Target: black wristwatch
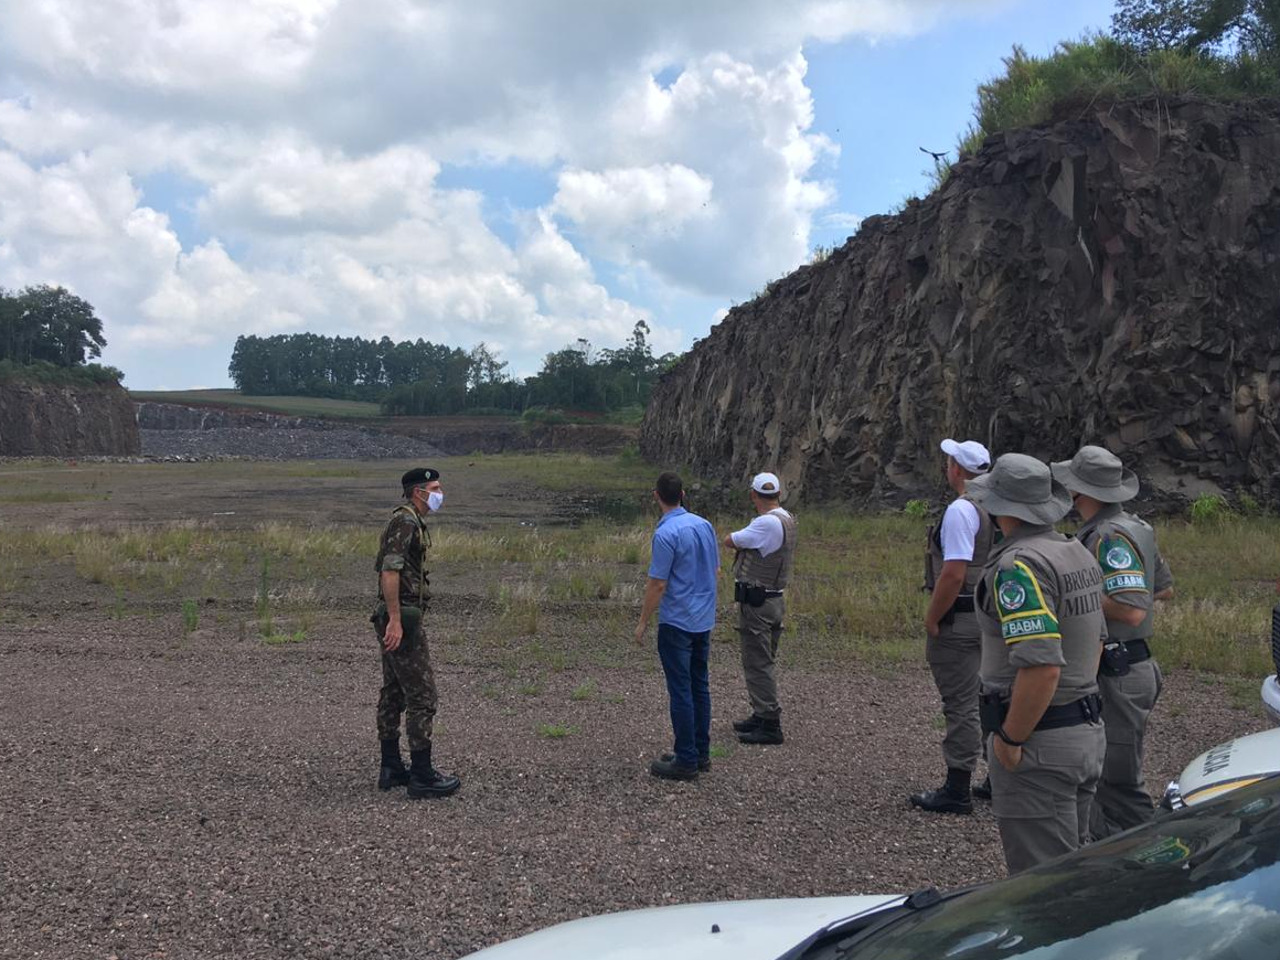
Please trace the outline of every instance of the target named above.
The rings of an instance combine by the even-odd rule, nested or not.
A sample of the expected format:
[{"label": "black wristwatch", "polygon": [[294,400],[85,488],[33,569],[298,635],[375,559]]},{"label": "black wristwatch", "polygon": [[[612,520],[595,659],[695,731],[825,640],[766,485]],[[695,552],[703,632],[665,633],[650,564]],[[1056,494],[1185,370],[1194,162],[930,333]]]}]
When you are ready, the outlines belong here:
[{"label": "black wristwatch", "polygon": [[1025,743],[1025,741],[1018,741],[1011,738],[1005,731],[1002,725],[995,730],[996,735],[1008,745],[1015,747],[1022,747]]}]

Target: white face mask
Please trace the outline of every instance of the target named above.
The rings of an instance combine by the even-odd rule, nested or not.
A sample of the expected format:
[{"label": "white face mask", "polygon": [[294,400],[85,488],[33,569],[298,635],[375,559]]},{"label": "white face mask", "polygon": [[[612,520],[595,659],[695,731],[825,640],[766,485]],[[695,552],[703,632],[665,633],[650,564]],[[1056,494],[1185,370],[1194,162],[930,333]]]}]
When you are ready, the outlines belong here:
[{"label": "white face mask", "polygon": [[444,496],[442,492],[436,491],[430,491],[427,497],[427,505],[430,512],[438,512],[442,507],[444,500]]}]

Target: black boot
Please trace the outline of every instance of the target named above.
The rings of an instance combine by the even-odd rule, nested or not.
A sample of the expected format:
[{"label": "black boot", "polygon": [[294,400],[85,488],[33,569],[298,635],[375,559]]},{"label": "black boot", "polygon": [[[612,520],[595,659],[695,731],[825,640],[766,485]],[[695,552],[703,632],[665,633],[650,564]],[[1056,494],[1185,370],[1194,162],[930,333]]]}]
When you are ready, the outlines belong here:
[{"label": "black boot", "polygon": [[972,788],[972,796],[977,799],[989,802],[992,798],[990,776],[988,775],[980,784]]},{"label": "black boot", "polygon": [[763,745],[782,744],[784,741],[780,718],[760,718],[759,725],[755,728],[739,734],[738,739],[742,744],[758,744]]},{"label": "black boot", "polygon": [[378,781],[378,788],[385,791],[408,783],[410,778],[409,772],[404,766],[399,749],[399,738],[381,740],[381,763]]},{"label": "black boot", "polygon": [[755,730],[761,725],[762,719],[759,715],[752,713],[748,718],[733,722],[733,730],[738,733],[746,733]]},{"label": "black boot", "polygon": [[912,795],[910,799],[911,804],[927,812],[962,814],[971,814],[973,810],[972,797],[970,788],[971,772],[949,767],[946,781],[942,786],[936,789]]},{"label": "black boot", "polygon": [[444,797],[451,795],[460,787],[460,780],[455,776],[442,773],[433,767],[431,759],[432,750],[430,744],[424,749],[411,751],[411,767],[406,794],[413,799]]}]

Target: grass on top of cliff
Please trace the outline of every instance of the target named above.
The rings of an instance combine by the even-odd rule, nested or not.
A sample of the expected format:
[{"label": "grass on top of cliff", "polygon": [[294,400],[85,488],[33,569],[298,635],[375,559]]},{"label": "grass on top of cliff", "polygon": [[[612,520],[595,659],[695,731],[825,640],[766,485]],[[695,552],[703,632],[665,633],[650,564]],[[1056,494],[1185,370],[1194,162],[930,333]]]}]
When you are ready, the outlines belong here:
[{"label": "grass on top of cliff", "polygon": [[[289,624],[294,632],[324,610],[355,622],[366,614],[375,587],[371,564],[382,523],[395,499],[387,489],[400,467],[352,462],[328,477],[298,477],[297,464],[244,463],[74,466],[54,463],[4,474],[0,516],[0,619],[42,614],[171,618],[176,639],[188,637],[179,614],[194,602],[210,617]],[[652,654],[629,643],[645,581],[656,508],[646,501],[656,468],[630,457],[598,458],[540,455],[451,459],[446,510],[433,526],[432,587],[451,620],[441,639],[447,657],[491,666],[513,676],[647,662]],[[794,581],[788,590],[789,625],[781,656],[792,663],[918,663],[923,655],[922,519],[899,514],[860,515],[836,508],[799,508],[800,542]],[[1252,679],[1269,673],[1268,632],[1274,578],[1280,570],[1280,517],[1221,517],[1212,524],[1169,521],[1156,524],[1161,546],[1175,574],[1177,596],[1159,607],[1155,648],[1165,668],[1189,667]],[[731,603],[731,554],[722,554],[721,615],[714,637],[732,658],[736,612]],[[41,493],[60,489],[111,498],[93,503],[58,502],[35,516]],[[721,537],[751,519],[745,503],[742,510],[711,517]],[[625,493],[636,510],[624,518],[596,508]],[[43,584],[59,584],[53,606]]]},{"label": "grass on top of cliff", "polygon": [[[1227,54],[1211,50],[1172,48],[1140,51],[1108,34],[1094,33],[1078,40],[1061,42],[1047,56],[1033,56],[1017,45],[1003,61],[1003,73],[978,86],[973,121],[955,148],[958,156],[974,155],[990,135],[1017,128],[1036,126],[1068,117],[1078,117],[1095,107],[1100,109],[1119,100],[1192,96],[1221,101],[1280,96],[1280,74],[1275,56],[1267,58],[1243,50]],[[933,172],[935,186],[946,180],[951,168],[946,163],[937,163]]]}]

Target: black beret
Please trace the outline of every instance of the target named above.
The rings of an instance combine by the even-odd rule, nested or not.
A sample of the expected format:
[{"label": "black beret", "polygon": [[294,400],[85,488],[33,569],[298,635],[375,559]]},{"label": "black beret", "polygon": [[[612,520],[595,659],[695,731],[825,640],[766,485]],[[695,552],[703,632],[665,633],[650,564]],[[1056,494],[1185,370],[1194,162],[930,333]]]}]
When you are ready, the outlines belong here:
[{"label": "black beret", "polygon": [[440,476],[439,472],[431,468],[420,467],[409,470],[403,475],[401,481],[403,487],[407,488],[438,480]]}]

